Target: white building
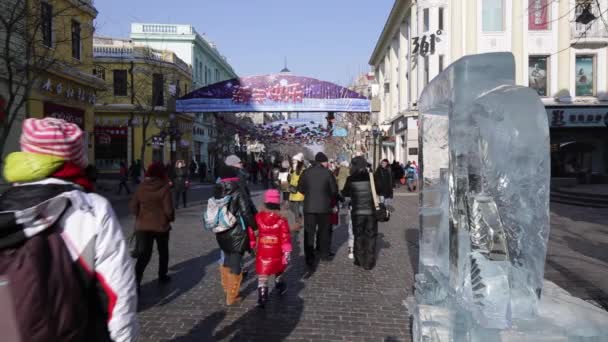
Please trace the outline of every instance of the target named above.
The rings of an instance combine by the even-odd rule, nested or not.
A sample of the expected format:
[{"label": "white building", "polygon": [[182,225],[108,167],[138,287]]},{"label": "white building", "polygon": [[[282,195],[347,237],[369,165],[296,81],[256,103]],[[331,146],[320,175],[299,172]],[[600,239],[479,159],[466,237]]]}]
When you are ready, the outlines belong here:
[{"label": "white building", "polygon": [[[585,0],[417,0],[396,0],[369,62],[375,71],[380,87],[381,111],[378,116],[378,124],[391,124],[384,141],[382,157],[400,160],[417,159],[417,120],[416,103],[425,85],[452,62],[465,55],[492,52],[508,51],[513,53],[516,61],[516,83],[536,88],[546,106],[551,129],[552,155],[555,174],[563,173],[559,166],[573,161],[583,169],[589,169],[600,178],[608,173],[608,134],[605,127],[608,122],[608,27],[608,0],[591,1]],[[585,9],[586,3],[597,18],[586,26],[575,21]]]},{"label": "white building", "polygon": [[[238,77],[225,56],[221,55],[215,43],[211,42],[204,34],[199,34],[192,25],[157,24],[149,23],[132,23],[130,37],[134,42],[147,45],[154,48],[170,50],[174,52],[184,61],[192,66],[193,89],[186,89],[185,93],[211,84]],[[197,157],[197,161],[204,161],[208,167],[212,167],[215,159],[211,154],[216,150],[216,135],[212,133],[216,130],[214,118],[211,113],[202,113],[197,115],[193,132],[193,155]]]}]

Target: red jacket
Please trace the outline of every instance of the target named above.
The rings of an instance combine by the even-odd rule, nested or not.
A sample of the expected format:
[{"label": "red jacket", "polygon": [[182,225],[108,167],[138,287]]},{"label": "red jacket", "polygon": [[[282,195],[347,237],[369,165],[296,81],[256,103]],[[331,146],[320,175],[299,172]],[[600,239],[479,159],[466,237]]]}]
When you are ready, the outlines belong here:
[{"label": "red jacket", "polygon": [[255,218],[258,228],[258,238],[256,258],[256,273],[259,275],[274,275],[283,272],[287,265],[284,261],[284,254],[292,251],[291,238],[288,221],[280,215],[272,212],[264,211],[256,214]]},{"label": "red jacket", "polygon": [[330,223],[331,225],[335,225],[339,224],[339,213],[337,212],[333,212],[333,208],[337,208],[337,198],[336,200],[335,198],[331,200],[331,204],[332,212],[330,215]]}]

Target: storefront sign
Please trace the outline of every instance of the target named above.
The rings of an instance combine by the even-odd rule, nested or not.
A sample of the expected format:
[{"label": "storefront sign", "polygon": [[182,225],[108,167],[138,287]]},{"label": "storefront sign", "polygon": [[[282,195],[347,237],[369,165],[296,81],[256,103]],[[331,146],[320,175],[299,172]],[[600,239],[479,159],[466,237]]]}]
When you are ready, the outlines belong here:
[{"label": "storefront sign", "polygon": [[393,123],[394,131],[395,134],[398,134],[403,131],[407,130],[407,117],[401,117]]},{"label": "storefront sign", "polygon": [[85,111],[77,108],[69,107],[56,104],[48,102],[44,102],[44,117],[52,117],[62,119],[68,122],[76,124],[81,128],[84,129],[85,121]]},{"label": "storefront sign", "polygon": [[608,107],[590,106],[588,107],[547,107],[546,109],[548,116],[550,127],[608,127]]},{"label": "storefront sign", "polygon": [[436,32],[430,35],[423,35],[419,37],[412,37],[413,43],[413,49],[412,54],[417,55],[415,54],[419,54],[422,56],[432,55],[435,54],[436,48],[436,43],[441,42],[440,36],[442,35],[442,30],[437,30]]}]

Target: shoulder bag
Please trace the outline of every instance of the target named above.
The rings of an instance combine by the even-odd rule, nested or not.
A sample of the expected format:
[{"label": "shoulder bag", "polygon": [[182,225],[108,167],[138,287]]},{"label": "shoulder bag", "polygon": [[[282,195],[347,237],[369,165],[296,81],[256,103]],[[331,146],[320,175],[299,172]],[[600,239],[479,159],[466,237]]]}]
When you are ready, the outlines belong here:
[{"label": "shoulder bag", "polygon": [[369,174],[372,194],[373,201],[375,210],[374,211],[374,216],[378,222],[388,222],[390,219],[390,211],[388,211],[384,203],[379,203],[376,191],[375,183],[374,174],[370,172]]}]

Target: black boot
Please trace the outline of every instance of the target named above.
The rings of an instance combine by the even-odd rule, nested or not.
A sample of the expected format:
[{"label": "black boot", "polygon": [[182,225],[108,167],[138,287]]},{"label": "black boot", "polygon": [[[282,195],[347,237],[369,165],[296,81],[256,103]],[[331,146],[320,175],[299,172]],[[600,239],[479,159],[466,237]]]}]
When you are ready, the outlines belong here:
[{"label": "black boot", "polygon": [[284,295],[287,291],[287,287],[286,283],[282,281],[277,281],[275,285],[275,289],[278,293],[280,295]]},{"label": "black boot", "polygon": [[265,308],[264,307],[268,298],[268,287],[258,287],[258,299],[257,306],[261,308]]}]

